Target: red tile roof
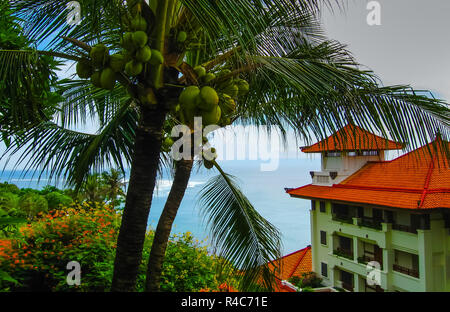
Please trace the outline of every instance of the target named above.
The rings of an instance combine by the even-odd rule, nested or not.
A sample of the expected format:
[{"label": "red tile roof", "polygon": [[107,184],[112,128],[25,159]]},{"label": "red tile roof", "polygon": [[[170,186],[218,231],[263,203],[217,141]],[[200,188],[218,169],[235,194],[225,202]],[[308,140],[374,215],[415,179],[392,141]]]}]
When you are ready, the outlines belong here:
[{"label": "red tile roof", "polygon": [[393,150],[402,149],[404,146],[400,143],[389,140],[386,139],[369,132],[355,125],[349,124],[329,137],[311,146],[302,147],[300,151],[307,153],[315,153],[327,151],[344,151],[367,150]]},{"label": "red tile roof", "polygon": [[[295,290],[287,286],[283,285],[282,281],[285,281],[294,276],[302,277],[302,274],[312,272],[312,261],[311,246],[307,247],[302,249],[282,257],[282,258],[276,260],[269,264],[270,267],[275,270],[276,278],[276,282],[275,291],[280,292],[295,292]],[[276,263],[273,266],[272,263]]]},{"label": "red tile roof", "polygon": [[[450,208],[450,169],[448,159],[439,144],[434,142],[415,150],[391,161],[375,162],[369,162],[359,170],[341,183],[331,186],[308,185],[295,189],[288,190],[287,193],[294,197],[313,199],[325,199],[356,203],[362,203],[390,207],[412,209]],[[447,144],[450,150],[450,143],[440,141],[440,143]]]}]

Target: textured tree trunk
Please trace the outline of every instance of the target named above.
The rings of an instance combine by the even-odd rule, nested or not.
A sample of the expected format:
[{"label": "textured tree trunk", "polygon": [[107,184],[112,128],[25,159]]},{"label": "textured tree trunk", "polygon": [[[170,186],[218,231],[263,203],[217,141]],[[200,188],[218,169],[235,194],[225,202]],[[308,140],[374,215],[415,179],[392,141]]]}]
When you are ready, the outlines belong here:
[{"label": "textured tree trunk", "polygon": [[136,135],[133,158],[131,168],[130,178],[126,200],[117,246],[112,285],[112,291],[135,291],[135,285],[139,267],[142,259],[142,253],[145,237],[153,192],[155,186],[160,154],[161,142],[161,133],[165,117],[164,111],[159,110],[150,110],[143,108]]},{"label": "textured tree trunk", "polygon": [[161,275],[166,249],[174,220],[188,185],[193,165],[193,160],[181,160],[176,163],[176,166],[174,180],[163,211],[159,220],[156,230],[149,258],[147,271],[146,284],[146,291],[152,292],[156,292],[160,290],[160,285]]}]

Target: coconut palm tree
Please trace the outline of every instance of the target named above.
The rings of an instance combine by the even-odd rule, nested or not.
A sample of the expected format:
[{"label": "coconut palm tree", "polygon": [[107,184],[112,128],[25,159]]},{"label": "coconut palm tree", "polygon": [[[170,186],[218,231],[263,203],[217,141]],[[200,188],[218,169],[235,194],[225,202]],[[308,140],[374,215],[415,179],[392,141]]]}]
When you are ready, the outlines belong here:
[{"label": "coconut palm tree", "polygon": [[101,176],[103,186],[102,186],[105,196],[110,201],[113,208],[119,203],[120,205],[120,201],[119,197],[122,198],[126,196],[124,192],[125,183],[124,180],[124,176],[122,172],[118,170],[111,168],[109,172],[103,172]]},{"label": "coconut palm tree", "polygon": [[[289,0],[204,0],[200,1],[172,0],[131,1],[128,5],[121,1],[80,1],[83,18],[78,26],[66,25],[65,5],[55,0],[11,1],[17,15],[23,18],[23,27],[31,39],[48,46],[40,50],[28,51],[25,55],[49,55],[78,62],[81,69],[78,74],[87,77],[92,65],[96,68],[91,81],[101,88],[93,87],[89,79],[65,80],[61,82],[64,100],[60,105],[60,123],[46,122],[32,128],[9,151],[19,152],[28,142],[34,145],[22,154],[19,162],[30,168],[49,168],[51,177],[62,176],[72,183],[81,185],[90,172],[97,172],[107,165],[124,169],[128,163],[132,168],[117,249],[112,290],[133,291],[141,257],[151,200],[159,168],[164,124],[169,119],[179,123],[187,120],[177,107],[180,95],[188,86],[208,85],[218,89],[229,80],[245,79],[250,84],[250,93],[238,103],[237,114],[242,122],[286,128],[291,125],[303,138],[324,137],[328,131],[337,129],[351,119],[383,132],[390,131],[394,139],[413,142],[414,137],[423,142],[437,130],[448,134],[449,114],[441,101],[417,95],[404,86],[381,88],[372,73],[361,70],[341,44],[324,39],[314,18],[319,1]],[[235,237],[224,232],[226,215],[210,213],[218,240],[228,239],[220,245],[228,254],[252,265],[260,264],[278,254],[276,241],[266,237],[245,237],[245,230]],[[144,31],[132,39],[143,50],[147,45],[155,58],[141,67],[135,54],[126,69],[120,68],[113,76],[106,64],[112,60],[98,43],[105,44],[113,54],[128,45],[129,37],[124,31]],[[12,59],[8,66],[0,66],[0,73],[8,73],[13,69],[23,78],[31,76],[18,68],[34,68],[31,57],[17,58],[23,51],[0,51],[0,60]],[[235,203],[225,206],[213,205],[211,210],[251,206],[240,192],[211,193],[210,203],[218,203],[214,199],[234,198]],[[90,116],[99,120],[100,130],[94,134],[77,132],[69,127],[85,123]],[[201,63],[209,73],[223,73],[206,83],[194,68]],[[272,227],[254,214],[248,213],[257,221],[245,223],[273,233]],[[232,179],[215,183],[223,189],[225,182],[232,191]],[[419,126],[416,131],[409,126],[411,119]],[[149,53],[142,51],[138,58],[148,59]],[[104,77],[98,82],[99,68]],[[268,248],[262,252],[260,241]],[[256,257],[247,257],[253,251]],[[242,239],[233,243],[231,238]]]}]

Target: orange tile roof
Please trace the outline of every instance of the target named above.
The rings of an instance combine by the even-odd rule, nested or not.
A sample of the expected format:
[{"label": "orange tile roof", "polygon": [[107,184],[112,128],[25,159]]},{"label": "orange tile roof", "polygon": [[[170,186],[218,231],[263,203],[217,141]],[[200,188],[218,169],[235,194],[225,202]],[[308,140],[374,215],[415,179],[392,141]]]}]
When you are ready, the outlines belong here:
[{"label": "orange tile roof", "polygon": [[302,147],[300,151],[307,153],[315,153],[327,151],[345,151],[368,150],[396,150],[404,148],[403,144],[386,139],[369,132],[355,125],[349,124],[329,137],[311,146]]},{"label": "orange tile roof", "polygon": [[[450,166],[445,154],[441,149],[440,145],[436,141],[390,161],[376,162],[369,162],[355,173],[340,183],[332,186],[308,185],[295,189],[287,190],[287,193],[294,197],[313,199],[325,199],[356,203],[360,203],[397,208],[416,209],[450,208]],[[447,144],[450,150],[450,142],[440,143]]]},{"label": "orange tile roof", "polygon": [[283,285],[282,281],[285,281],[294,276],[301,277],[303,273],[308,273],[312,271],[312,259],[311,246],[309,246],[300,250],[287,255],[281,258],[271,262],[269,265],[271,269],[275,270],[276,278],[276,286],[274,287],[275,291],[280,292],[295,292],[295,290],[287,286]]}]

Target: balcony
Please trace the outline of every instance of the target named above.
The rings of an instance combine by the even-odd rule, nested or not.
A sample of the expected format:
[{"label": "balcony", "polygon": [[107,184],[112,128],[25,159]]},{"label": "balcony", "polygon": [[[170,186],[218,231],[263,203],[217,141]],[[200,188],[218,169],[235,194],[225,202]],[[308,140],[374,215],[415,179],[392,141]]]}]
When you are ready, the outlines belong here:
[{"label": "balcony", "polygon": [[354,290],[354,286],[352,284],[348,283],[342,282],[342,288],[350,292],[353,292]]},{"label": "balcony", "polygon": [[340,257],[346,258],[350,260],[354,260],[354,258],[353,251],[349,249],[345,249],[340,247],[337,247],[336,250],[333,251],[333,254]]},{"label": "balcony", "polygon": [[338,222],[346,223],[349,224],[353,224],[353,218],[347,215],[332,214],[332,220]]},{"label": "balcony", "polygon": [[411,276],[417,278],[419,278],[419,272],[417,269],[413,269],[404,267],[397,264],[393,264],[393,270],[397,272]]},{"label": "balcony", "polygon": [[414,234],[417,234],[417,230],[411,226],[404,225],[398,224],[392,224],[392,229],[395,230],[406,232]]},{"label": "balcony", "polygon": [[382,225],[380,220],[377,220],[373,218],[367,217],[361,217],[358,225],[374,229],[378,230],[382,230]]},{"label": "balcony", "polygon": [[383,270],[383,263],[373,257],[373,256],[364,255],[362,256],[357,258],[358,263],[365,264],[367,265],[369,262],[373,262],[374,261],[379,263],[380,265],[380,270]]}]

